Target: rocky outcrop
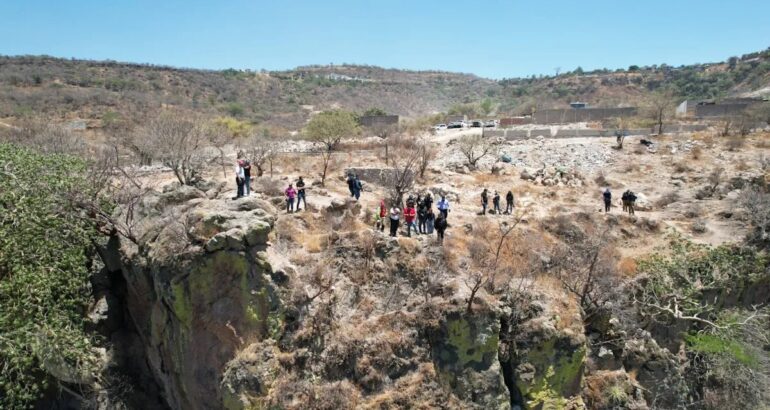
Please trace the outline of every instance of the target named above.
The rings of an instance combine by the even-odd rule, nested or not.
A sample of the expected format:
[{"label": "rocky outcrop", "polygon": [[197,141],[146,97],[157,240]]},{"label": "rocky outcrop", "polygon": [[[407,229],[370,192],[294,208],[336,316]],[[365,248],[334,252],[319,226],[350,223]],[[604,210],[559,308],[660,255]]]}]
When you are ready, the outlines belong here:
[{"label": "rocky outcrop", "polygon": [[119,260],[119,267],[126,284],[125,309],[141,339],[147,363],[169,408],[200,409],[222,408],[228,396],[222,393],[220,384],[226,364],[234,358],[242,347],[252,342],[265,339],[280,332],[282,324],[282,305],[275,286],[270,278],[271,268],[265,252],[275,210],[269,203],[255,198],[234,201],[210,199],[202,192],[190,187],[183,187],[147,197],[135,212],[138,243],[114,240],[106,253],[111,254],[110,260]]},{"label": "rocky outcrop", "polygon": [[491,313],[466,314],[455,312],[447,315],[442,321],[438,330],[432,337],[432,357],[440,380],[448,386],[461,399],[485,409],[507,409],[510,405],[509,391],[506,387],[498,358],[498,347],[500,323],[495,314]]},{"label": "rocky outcrop", "polygon": [[500,357],[508,386],[511,392],[511,403],[514,408],[537,409],[583,409],[584,405],[581,396],[587,351],[587,345],[578,308],[566,296],[561,299],[551,293],[540,292],[532,290],[533,301],[523,301],[512,307],[511,315],[503,318],[501,333],[502,344]]}]

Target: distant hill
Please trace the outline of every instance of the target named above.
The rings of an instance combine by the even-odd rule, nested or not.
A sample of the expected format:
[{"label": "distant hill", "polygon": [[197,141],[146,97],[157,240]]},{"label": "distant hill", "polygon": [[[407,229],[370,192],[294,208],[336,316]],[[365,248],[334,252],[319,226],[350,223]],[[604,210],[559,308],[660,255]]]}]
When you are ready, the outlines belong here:
[{"label": "distant hill", "polygon": [[491,80],[472,75],[437,71],[410,71],[357,65],[307,66],[285,71],[200,70],[104,61],[71,60],[40,56],[0,57],[0,117],[41,115],[62,119],[83,118],[96,125],[119,121],[136,122],[165,106],[178,106],[214,115],[231,116],[272,129],[299,129],[312,112],[332,108],[342,108],[359,112],[375,107],[406,117],[418,117],[446,111],[478,113],[478,104],[484,99],[493,112],[512,114],[528,112],[534,106],[545,108],[565,106],[571,101],[580,100],[596,106],[637,105],[648,93],[668,85],[682,98],[716,98],[746,94],[759,95],[770,92],[770,49],[717,63],[671,67],[667,65],[586,72],[580,69],[555,76]]}]

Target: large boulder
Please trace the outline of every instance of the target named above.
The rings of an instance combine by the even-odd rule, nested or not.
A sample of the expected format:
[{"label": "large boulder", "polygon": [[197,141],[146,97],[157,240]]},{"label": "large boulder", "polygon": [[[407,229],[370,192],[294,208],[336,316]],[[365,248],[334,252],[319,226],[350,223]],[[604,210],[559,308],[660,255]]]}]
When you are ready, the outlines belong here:
[{"label": "large boulder", "polygon": [[507,324],[501,331],[501,338],[505,343],[500,352],[507,352],[500,357],[505,373],[509,375],[512,403],[524,408],[563,409],[579,409],[584,408],[581,397],[584,370],[586,362],[587,345],[582,326],[582,322],[576,302],[567,296],[556,291],[544,292],[532,289],[533,301],[526,306],[515,306],[511,308],[529,313],[523,318],[516,316],[503,318],[502,322]]},{"label": "large boulder", "polygon": [[434,362],[440,380],[448,385],[459,398],[476,404],[485,409],[507,409],[510,405],[510,396],[506,387],[498,358],[499,322],[495,314],[469,314],[454,312],[445,316],[441,322],[438,331],[431,336]]},{"label": "large boulder", "polygon": [[279,288],[272,280],[272,269],[265,252],[274,219],[271,213],[274,209],[260,200],[231,201],[206,199],[198,190],[183,187],[158,194],[159,200],[150,199],[144,203],[152,208],[151,212],[141,206],[136,209],[139,244],[124,240],[113,241],[107,252],[117,254],[110,260],[117,261],[127,289],[123,303],[140,337],[143,357],[169,408],[202,409],[221,408],[232,400],[220,383],[226,364],[234,359],[246,341],[255,342],[277,337],[282,325],[282,305]]}]

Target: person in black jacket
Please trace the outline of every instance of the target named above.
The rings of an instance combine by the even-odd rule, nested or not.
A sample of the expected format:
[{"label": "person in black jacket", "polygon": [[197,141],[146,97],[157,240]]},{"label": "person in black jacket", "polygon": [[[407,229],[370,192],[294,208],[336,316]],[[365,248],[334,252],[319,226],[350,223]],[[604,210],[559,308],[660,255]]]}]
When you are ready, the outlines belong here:
[{"label": "person in black jacket", "polygon": [[418,231],[421,235],[427,233],[427,228],[426,224],[427,220],[427,215],[428,211],[425,205],[425,200],[423,199],[422,201],[418,201],[417,215],[418,223]]},{"label": "person in black jacket", "polygon": [[628,190],[623,194],[624,202],[624,206],[630,215],[634,215],[635,213],[634,208],[637,197],[632,191]]},{"label": "person in black jacket", "polygon": [[488,192],[486,188],[484,188],[481,194],[481,200],[482,210],[481,214],[485,216],[486,212],[488,205]]},{"label": "person in black jacket", "polygon": [[606,188],[604,192],[603,193],[603,197],[605,208],[605,213],[609,212],[611,207],[612,194],[611,193],[610,188]]},{"label": "person in black jacket", "polygon": [[493,205],[495,214],[498,215],[502,213],[500,206],[500,198],[501,200],[499,193],[495,190],[493,197]]},{"label": "person in black jacket", "polygon": [[437,233],[438,244],[443,244],[444,235],[448,225],[446,218],[442,213],[439,213],[435,220],[434,226]]},{"label": "person in black jacket", "polygon": [[513,211],[514,205],[514,196],[511,190],[506,195],[506,209],[505,213],[510,215]]},{"label": "person in black jacket", "polygon": [[300,211],[300,202],[304,202],[305,210],[307,207],[305,189],[305,183],[301,175],[296,183],[297,194],[296,207],[296,211]]}]

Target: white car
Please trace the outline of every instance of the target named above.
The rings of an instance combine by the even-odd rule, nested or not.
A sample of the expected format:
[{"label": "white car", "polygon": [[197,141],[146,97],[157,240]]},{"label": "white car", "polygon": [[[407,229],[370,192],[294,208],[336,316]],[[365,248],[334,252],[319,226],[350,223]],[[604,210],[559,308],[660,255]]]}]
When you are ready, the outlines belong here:
[{"label": "white car", "polygon": [[446,130],[447,129],[447,125],[445,124],[438,124],[434,126],[433,125],[432,129],[438,131]]}]

